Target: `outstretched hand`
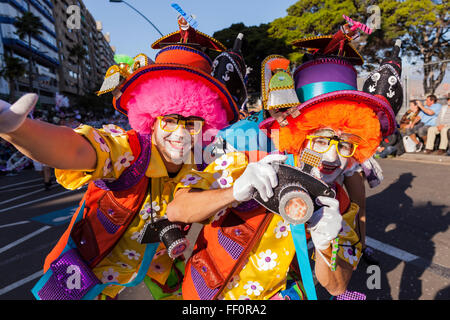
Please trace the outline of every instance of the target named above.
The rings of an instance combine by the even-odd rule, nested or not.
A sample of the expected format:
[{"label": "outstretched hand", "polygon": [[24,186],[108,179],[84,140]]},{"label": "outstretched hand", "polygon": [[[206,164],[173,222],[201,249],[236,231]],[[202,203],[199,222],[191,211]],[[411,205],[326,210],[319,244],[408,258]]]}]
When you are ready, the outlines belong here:
[{"label": "outstretched hand", "polygon": [[30,93],[23,96],[12,105],[6,102],[7,101],[0,100],[0,133],[10,133],[18,129],[23,123],[28,115],[34,107],[38,99],[37,95],[33,93]]}]

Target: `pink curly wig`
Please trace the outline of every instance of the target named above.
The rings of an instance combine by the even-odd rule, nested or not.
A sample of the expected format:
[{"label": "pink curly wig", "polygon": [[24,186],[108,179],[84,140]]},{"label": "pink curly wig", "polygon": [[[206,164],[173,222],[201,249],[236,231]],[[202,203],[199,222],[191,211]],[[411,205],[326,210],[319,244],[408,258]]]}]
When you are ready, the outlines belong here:
[{"label": "pink curly wig", "polygon": [[133,94],[128,103],[128,116],[131,127],[138,132],[142,134],[151,134],[154,122],[158,116],[170,114],[178,114],[184,116],[197,116],[202,117],[205,121],[203,132],[210,129],[219,130],[223,128],[228,124],[226,112],[217,93],[201,83],[190,79],[183,79],[176,77],[169,77],[166,76],[153,78],[139,85],[133,90]]}]

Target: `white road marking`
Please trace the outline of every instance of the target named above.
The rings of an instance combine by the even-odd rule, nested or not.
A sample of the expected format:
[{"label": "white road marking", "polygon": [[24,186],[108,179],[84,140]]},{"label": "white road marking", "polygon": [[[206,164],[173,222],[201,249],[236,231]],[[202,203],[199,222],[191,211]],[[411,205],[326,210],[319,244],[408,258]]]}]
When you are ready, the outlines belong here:
[{"label": "white road marking", "polygon": [[39,181],[43,179],[41,178],[37,179],[29,180],[26,181],[13,184],[9,184],[5,186],[1,187],[0,186],[0,190],[7,189],[12,188],[10,187],[26,184],[32,182]]},{"label": "white road marking", "polygon": [[368,237],[366,237],[366,242],[367,246],[371,247],[377,250],[401,260],[406,262],[410,262],[419,258],[421,258],[420,257],[407,252],[403,250],[381,242],[372,238]]},{"label": "white road marking", "polygon": [[38,202],[48,199],[49,199],[72,192],[74,192],[76,191],[69,190],[56,194],[34,200],[27,202],[22,203],[18,205],[3,209],[0,210],[0,213],[24,206]]},{"label": "white road marking", "polygon": [[44,227],[37,230],[15,241],[1,248],[0,249],[0,254],[30,239],[35,236],[51,228],[51,226],[44,226]]},{"label": "white road marking", "polygon": [[0,290],[0,296],[5,294],[25,284],[38,278],[43,275],[43,271],[41,270],[25,278],[5,287],[1,289]]},{"label": "white road marking", "polygon": [[0,205],[2,205],[19,199],[24,198],[31,195],[38,193],[45,190],[44,188],[37,190],[24,194],[21,195],[13,198],[11,198],[7,200],[0,202]]},{"label": "white road marking", "polygon": [[30,223],[30,221],[22,221],[18,222],[4,225],[0,225],[0,229],[5,228],[11,227],[13,226],[25,224]]},{"label": "white road marking", "polygon": [[4,190],[3,192],[9,192],[23,190],[36,187],[41,187],[42,185],[42,183],[38,183],[40,184],[35,184],[22,187],[19,187],[11,189]]}]

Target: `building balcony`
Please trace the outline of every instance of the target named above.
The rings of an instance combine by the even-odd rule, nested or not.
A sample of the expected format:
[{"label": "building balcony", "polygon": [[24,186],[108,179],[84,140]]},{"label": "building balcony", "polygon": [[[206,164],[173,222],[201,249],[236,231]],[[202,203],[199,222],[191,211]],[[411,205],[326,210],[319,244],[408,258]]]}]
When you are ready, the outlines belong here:
[{"label": "building balcony", "polygon": [[[22,40],[15,38],[3,38],[3,42],[5,46],[8,46],[19,53],[24,56],[29,56],[30,48],[26,42]],[[46,66],[57,66],[61,64],[57,59],[50,56],[45,53],[38,50],[32,47],[31,50],[33,54],[33,58],[38,62]]]}]

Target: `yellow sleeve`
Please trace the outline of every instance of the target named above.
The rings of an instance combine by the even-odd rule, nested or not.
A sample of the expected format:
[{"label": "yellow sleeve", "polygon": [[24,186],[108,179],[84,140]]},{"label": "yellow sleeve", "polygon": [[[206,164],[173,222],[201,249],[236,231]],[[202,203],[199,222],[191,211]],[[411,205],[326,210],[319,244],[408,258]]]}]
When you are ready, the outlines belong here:
[{"label": "yellow sleeve", "polygon": [[[232,152],[224,155],[208,165],[203,172],[195,171],[193,170],[183,177],[174,189],[174,194],[181,188],[196,188],[206,190],[212,189],[227,188],[233,185],[235,180],[241,176],[248,164],[248,160],[245,154],[238,152]],[[216,217],[222,215],[227,209],[222,209],[214,216],[202,222],[204,225],[216,219]],[[234,205],[230,205],[231,208]]]},{"label": "yellow sleeve", "polygon": [[224,155],[208,165],[202,172],[193,170],[184,176],[177,185],[174,191],[174,195],[179,188],[197,188],[205,190],[231,187],[236,179],[243,173],[248,163],[247,158],[244,153],[236,152],[232,152]]},{"label": "yellow sleeve", "polygon": [[100,130],[87,125],[81,125],[73,130],[89,141],[96,151],[97,161],[95,169],[91,171],[75,170],[63,170],[55,169],[55,174],[58,182],[64,187],[71,190],[75,190],[92,181],[100,179],[117,179],[126,168],[129,167],[134,158],[128,140],[128,136],[124,130],[114,125],[104,125]]},{"label": "yellow sleeve", "polygon": [[343,217],[343,227],[338,235],[339,239],[339,247],[338,256],[343,260],[350,264],[355,269],[358,264],[362,254],[362,245],[359,238],[356,228],[357,224],[356,219],[358,219],[359,206],[355,203],[351,203],[349,210],[343,214],[342,219]]}]

